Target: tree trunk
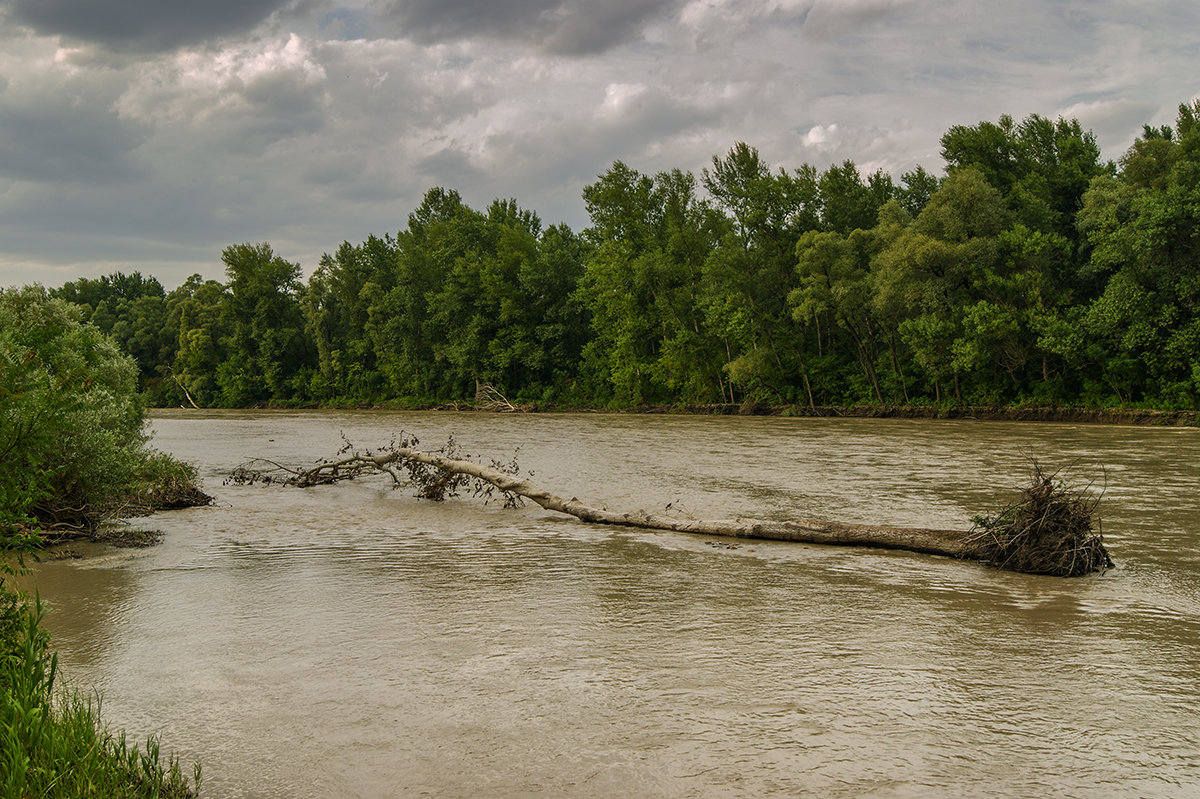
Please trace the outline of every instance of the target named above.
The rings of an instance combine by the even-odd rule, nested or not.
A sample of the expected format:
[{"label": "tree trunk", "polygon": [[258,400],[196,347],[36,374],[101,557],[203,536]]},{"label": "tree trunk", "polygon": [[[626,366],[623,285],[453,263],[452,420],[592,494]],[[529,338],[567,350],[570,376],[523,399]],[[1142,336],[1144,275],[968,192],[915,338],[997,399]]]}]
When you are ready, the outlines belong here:
[{"label": "tree trunk", "polygon": [[906,380],[901,366],[899,360],[894,332],[888,336],[889,347],[894,371],[900,378],[904,400],[906,404],[910,402],[909,396],[907,390]]},{"label": "tree trunk", "polygon": [[845,326],[855,342],[859,361],[864,373],[868,377],[875,392],[879,403],[883,404],[883,400],[880,386],[869,349],[864,338],[851,324],[847,323]]},{"label": "tree trunk", "polygon": [[[234,482],[283,482],[303,487],[333,483],[367,473],[388,473],[398,485],[410,481],[399,472],[405,469],[412,473],[409,462],[432,467],[440,473],[476,478],[505,492],[531,501],[545,509],[566,514],[590,523],[708,535],[906,550],[956,557],[964,556],[964,532],[960,531],[853,524],[813,520],[784,521],[740,518],[712,520],[692,519],[652,514],[642,510],[619,512],[586,504],[574,497],[568,499],[548,491],[524,479],[496,468],[409,447],[399,447],[374,454],[357,454],[302,470],[290,470],[272,463],[275,469],[254,471],[244,467],[233,474]],[[269,475],[281,470],[291,476],[280,478]]]},{"label": "tree trunk", "polygon": [[199,407],[184,384],[169,366],[167,370],[176,384],[181,390],[192,408],[199,410]]}]

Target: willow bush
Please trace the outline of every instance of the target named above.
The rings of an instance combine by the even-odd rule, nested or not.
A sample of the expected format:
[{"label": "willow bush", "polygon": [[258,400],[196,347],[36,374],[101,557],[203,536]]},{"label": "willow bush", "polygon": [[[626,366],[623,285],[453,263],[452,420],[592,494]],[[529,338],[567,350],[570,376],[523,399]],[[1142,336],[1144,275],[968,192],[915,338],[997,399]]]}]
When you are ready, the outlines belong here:
[{"label": "willow bush", "polygon": [[129,506],[147,506],[146,498],[194,488],[195,476],[188,468],[148,448],[143,404],[137,389],[137,366],[96,328],[81,321],[79,307],[51,297],[39,285],[0,291],[0,463],[0,531],[7,535],[38,527],[90,532],[103,520]]}]

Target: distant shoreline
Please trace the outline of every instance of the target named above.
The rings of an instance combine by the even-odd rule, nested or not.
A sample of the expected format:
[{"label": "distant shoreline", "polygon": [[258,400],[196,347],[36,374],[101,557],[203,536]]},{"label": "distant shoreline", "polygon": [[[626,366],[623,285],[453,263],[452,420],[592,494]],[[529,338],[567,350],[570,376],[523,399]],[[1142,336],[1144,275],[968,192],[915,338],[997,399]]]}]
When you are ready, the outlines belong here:
[{"label": "distant shoreline", "polygon": [[[733,404],[694,404],[634,406],[625,408],[583,407],[515,403],[511,409],[499,410],[470,402],[428,403],[394,401],[381,403],[354,402],[319,404],[266,404],[240,408],[222,408],[213,410],[347,410],[472,411],[484,413],[587,413],[614,414],[766,416],[802,418],[852,418],[961,420],[1031,422],[1056,422],[1139,426],[1200,427],[1200,411],[1127,408],[1092,408],[1080,406],[993,406],[863,405],[841,406],[773,405],[751,403]],[[151,411],[177,410],[159,406]]]}]

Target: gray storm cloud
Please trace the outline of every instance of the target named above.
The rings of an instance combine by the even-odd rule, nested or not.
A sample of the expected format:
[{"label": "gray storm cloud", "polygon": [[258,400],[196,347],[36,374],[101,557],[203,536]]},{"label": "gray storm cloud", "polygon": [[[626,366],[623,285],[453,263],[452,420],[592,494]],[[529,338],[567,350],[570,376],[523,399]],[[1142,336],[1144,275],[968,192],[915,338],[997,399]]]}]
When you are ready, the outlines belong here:
[{"label": "gray storm cloud", "polygon": [[118,50],[161,51],[201,42],[211,38],[245,32],[259,24],[271,14],[290,5],[293,0],[207,0],[203,2],[173,2],[169,0],[7,0],[0,8],[7,7],[10,21],[30,28],[41,35],[59,35]]},{"label": "gray storm cloud", "polygon": [[140,269],[174,286],[193,271],[220,277],[220,251],[238,241],[266,241],[307,268],[341,241],[397,231],[428,188],[456,189],[475,208],[511,196],[550,223],[565,221],[578,230],[588,222],[579,192],[618,159],[646,173],[675,168],[698,172],[740,140],[753,145],[775,167],[825,166],[852,158],[865,173],[880,167],[896,176],[918,164],[940,172],[939,138],[949,126],[1033,113],[1074,117],[1095,133],[1107,157],[1118,158],[1145,123],[1163,125],[1200,90],[1194,67],[1200,48],[1200,3],[1171,0],[1149,6],[1125,0],[1068,3],[886,0],[219,0],[204,4],[160,0],[0,0],[0,286]]},{"label": "gray storm cloud", "polygon": [[395,24],[399,35],[423,42],[452,41],[481,36],[531,45],[546,52],[564,55],[585,55],[599,53],[637,37],[646,22],[679,5],[679,0],[607,0],[603,3],[584,0],[510,0],[504,3],[487,0],[395,0],[384,7],[383,16]]}]

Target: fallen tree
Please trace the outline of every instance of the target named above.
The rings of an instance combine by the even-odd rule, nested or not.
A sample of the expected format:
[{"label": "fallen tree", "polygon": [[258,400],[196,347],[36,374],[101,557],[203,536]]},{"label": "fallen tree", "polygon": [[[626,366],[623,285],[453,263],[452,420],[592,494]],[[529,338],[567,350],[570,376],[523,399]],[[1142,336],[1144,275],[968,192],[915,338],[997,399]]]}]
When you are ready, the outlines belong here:
[{"label": "fallen tree", "polygon": [[375,450],[355,450],[348,442],[335,458],[297,469],[259,458],[233,470],[226,482],[235,484],[272,483],[301,487],[327,485],[368,475],[389,475],[395,487],[413,487],[418,497],[438,501],[467,492],[491,500],[497,491],[506,507],[516,507],[527,499],[548,510],[566,514],[590,523],[706,535],[901,550],[983,561],[1000,568],[1031,573],[1077,576],[1113,566],[1100,536],[1090,529],[1096,502],[1079,498],[1035,467],[1034,484],[1025,490],[1025,498],[994,516],[979,516],[970,531],[855,524],[817,520],[705,519],[650,513],[643,510],[613,511],[549,492],[521,477],[515,458],[506,464],[492,460],[488,466],[465,457],[453,439],[438,450],[422,450],[416,437],[405,437]]}]

